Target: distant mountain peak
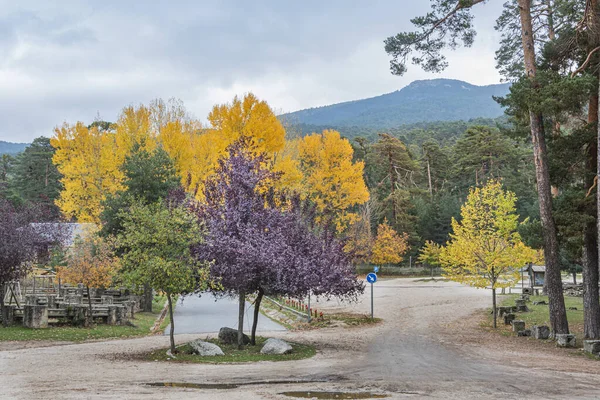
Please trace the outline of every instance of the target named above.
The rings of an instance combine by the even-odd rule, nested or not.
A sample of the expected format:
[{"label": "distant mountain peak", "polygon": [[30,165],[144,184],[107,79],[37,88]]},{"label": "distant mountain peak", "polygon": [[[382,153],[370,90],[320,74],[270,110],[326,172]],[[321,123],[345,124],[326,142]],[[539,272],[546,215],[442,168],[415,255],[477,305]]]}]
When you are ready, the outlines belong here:
[{"label": "distant mountain peak", "polygon": [[298,111],[282,115],[282,119],[294,123],[325,126],[351,126],[375,128],[391,128],[406,124],[422,122],[468,120],[476,118],[495,118],[504,114],[502,108],[493,100],[493,96],[503,96],[508,93],[510,84],[498,84],[483,86],[478,86],[459,80],[438,78],[427,80],[418,80],[397,91],[370,98],[345,102],[341,103]]}]

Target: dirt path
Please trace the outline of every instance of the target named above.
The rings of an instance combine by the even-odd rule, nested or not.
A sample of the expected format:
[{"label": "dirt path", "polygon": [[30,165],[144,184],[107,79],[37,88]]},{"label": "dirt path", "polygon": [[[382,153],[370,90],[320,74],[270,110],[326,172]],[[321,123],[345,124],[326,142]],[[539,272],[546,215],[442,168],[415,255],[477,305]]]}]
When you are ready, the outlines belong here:
[{"label": "dirt path", "polygon": [[[376,315],[385,319],[383,323],[373,327],[348,329],[338,328],[298,332],[274,332],[272,336],[316,344],[320,351],[314,358],[295,362],[219,365],[168,364],[131,359],[128,355],[168,345],[168,338],[159,336],[136,339],[5,351],[0,351],[0,398],[44,399],[49,398],[81,399],[86,398],[119,399],[163,398],[184,399],[284,399],[279,393],[289,390],[365,390],[390,394],[392,398],[423,397],[453,399],[516,398],[597,398],[600,394],[600,361],[592,360],[524,338],[520,340],[482,331],[477,325],[481,310],[489,305],[489,293],[444,282],[415,282],[411,278],[378,282],[375,294]],[[308,383],[240,386],[236,389],[194,389],[147,386],[152,382],[245,383],[266,380],[302,380]],[[315,307],[368,313],[369,306],[367,290],[363,302],[348,307],[335,301],[317,303]],[[185,342],[200,335],[179,335],[178,342]]]}]

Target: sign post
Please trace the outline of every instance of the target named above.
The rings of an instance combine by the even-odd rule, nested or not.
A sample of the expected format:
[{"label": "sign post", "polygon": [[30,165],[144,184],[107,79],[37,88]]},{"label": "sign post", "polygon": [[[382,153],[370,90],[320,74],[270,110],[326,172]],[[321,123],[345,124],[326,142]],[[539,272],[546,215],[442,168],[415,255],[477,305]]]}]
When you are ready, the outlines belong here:
[{"label": "sign post", "polygon": [[367,282],[370,283],[371,287],[371,317],[373,320],[374,316],[374,303],[373,298],[374,300],[373,291],[373,284],[377,281],[377,277],[376,273],[368,273],[366,277]]}]

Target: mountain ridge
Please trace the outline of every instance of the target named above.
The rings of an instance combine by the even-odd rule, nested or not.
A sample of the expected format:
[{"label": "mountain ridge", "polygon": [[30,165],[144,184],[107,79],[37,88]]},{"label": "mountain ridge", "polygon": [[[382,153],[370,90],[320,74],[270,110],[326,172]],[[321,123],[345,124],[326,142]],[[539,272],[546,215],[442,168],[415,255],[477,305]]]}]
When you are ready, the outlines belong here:
[{"label": "mountain ridge", "polygon": [[28,143],[16,143],[4,141],[0,140],[0,155],[3,154],[9,154],[13,155],[19,153],[25,149],[28,145]]},{"label": "mountain ridge", "polygon": [[503,109],[493,100],[493,96],[505,96],[509,91],[510,83],[479,86],[453,79],[432,79],[430,80],[417,80],[399,90],[373,97],[300,110],[280,115],[281,120],[289,124],[344,126],[351,126],[377,128],[389,128],[419,122],[471,120],[477,118],[496,118],[503,115]]}]

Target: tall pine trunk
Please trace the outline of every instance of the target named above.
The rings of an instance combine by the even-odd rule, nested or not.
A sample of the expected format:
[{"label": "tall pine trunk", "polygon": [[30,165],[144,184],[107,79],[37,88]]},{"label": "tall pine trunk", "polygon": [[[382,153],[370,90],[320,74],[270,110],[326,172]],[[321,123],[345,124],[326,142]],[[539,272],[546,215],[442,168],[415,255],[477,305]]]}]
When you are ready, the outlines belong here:
[{"label": "tall pine trunk", "polygon": [[[583,264],[583,291],[584,325],[584,338],[589,339],[600,339],[600,303],[598,282],[599,278],[597,229],[596,225],[597,215],[597,199],[594,197],[594,205],[592,215],[589,216],[593,219],[586,224],[584,231]],[[588,145],[586,156],[586,163],[584,185],[584,189],[586,193],[591,190],[594,184],[594,178],[597,167],[597,146],[596,139]],[[598,121],[598,95],[590,96],[589,106],[588,123],[596,125]]]},{"label": "tall pine trunk", "polygon": [[263,289],[259,288],[256,300],[255,299],[254,310],[254,315],[251,336],[251,345],[256,345],[256,331],[258,322],[260,306],[264,293]]},{"label": "tall pine trunk", "polygon": [[243,339],[243,327],[245,308],[245,292],[242,290],[240,290],[239,293],[238,327],[238,337],[237,335],[238,343],[238,348],[239,350],[243,349],[244,344]]},{"label": "tall pine trunk", "polygon": [[172,298],[171,294],[167,292],[167,294],[166,292],[168,304],[170,321],[170,344],[171,354],[175,354],[176,350],[174,338],[174,322],[173,311]]},{"label": "tall pine trunk", "polygon": [[[530,110],[530,125],[534,156],[540,212],[540,217],[544,239],[544,253],[546,265],[546,284],[549,301],[549,316],[551,328],[554,334],[560,334],[569,332],[563,293],[558,248],[558,243],[556,227],[552,213],[552,199],[547,157],[547,151],[544,133],[543,118],[541,114]],[[525,70],[528,77],[535,84],[537,71],[533,33],[530,0],[518,0],[520,14],[522,42]]]}]

